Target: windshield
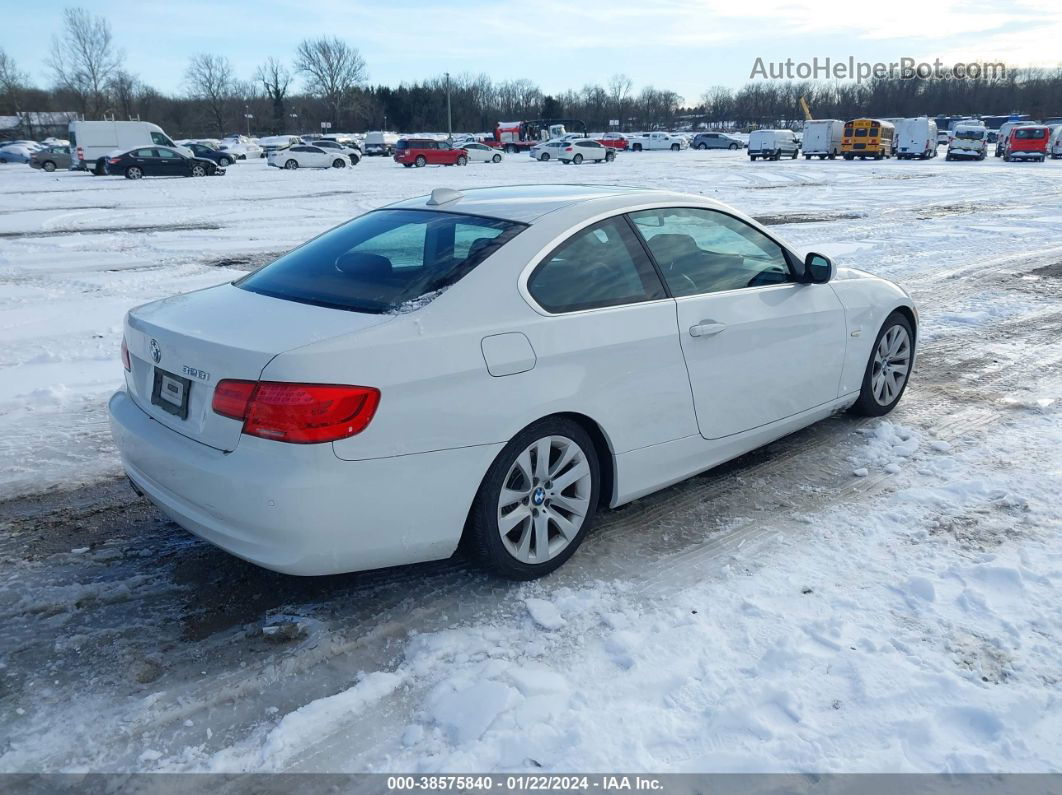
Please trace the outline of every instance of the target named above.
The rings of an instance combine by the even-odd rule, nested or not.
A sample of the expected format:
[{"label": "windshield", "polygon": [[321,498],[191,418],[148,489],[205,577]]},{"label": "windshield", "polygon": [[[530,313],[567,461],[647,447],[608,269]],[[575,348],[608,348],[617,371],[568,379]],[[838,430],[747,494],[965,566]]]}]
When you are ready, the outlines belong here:
[{"label": "windshield", "polygon": [[403,309],[403,305],[453,285],[527,226],[509,221],[460,214],[417,210],[378,210],[355,219],[320,236],[237,282],[238,287],[265,295],[305,303],[360,312],[381,313]]}]

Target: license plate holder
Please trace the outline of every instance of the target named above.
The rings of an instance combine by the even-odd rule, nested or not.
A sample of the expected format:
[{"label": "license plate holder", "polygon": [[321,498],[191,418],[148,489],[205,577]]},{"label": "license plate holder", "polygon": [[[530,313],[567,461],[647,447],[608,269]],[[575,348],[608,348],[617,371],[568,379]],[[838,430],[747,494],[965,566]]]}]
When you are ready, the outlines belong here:
[{"label": "license plate holder", "polygon": [[187,420],[191,384],[190,380],[155,367],[151,403],[183,420]]}]

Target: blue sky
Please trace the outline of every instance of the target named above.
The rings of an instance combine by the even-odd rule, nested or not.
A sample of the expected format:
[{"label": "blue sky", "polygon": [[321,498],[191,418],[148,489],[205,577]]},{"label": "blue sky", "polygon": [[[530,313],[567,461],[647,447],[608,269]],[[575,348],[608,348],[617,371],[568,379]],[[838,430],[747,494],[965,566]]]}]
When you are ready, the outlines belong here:
[{"label": "blue sky", "polygon": [[[853,19],[851,0],[597,0],[587,3],[553,0],[506,3],[495,0],[364,2],[357,0],[259,0],[243,3],[196,0],[94,0],[83,5],[109,19],[117,44],[125,51],[127,66],[146,82],[163,91],[178,91],[189,55],[202,51],[227,55],[240,77],[250,78],[258,64],[271,54],[289,61],[299,39],[327,34],[343,37],[362,51],[372,83],[396,84],[450,72],[487,73],[496,79],[530,78],[548,93],[606,80],[617,71],[628,74],[639,88],[646,85],[673,89],[693,102],[711,85],[743,85],[757,57],[772,60],[824,58],[890,62],[905,57],[946,62],[1000,60],[1021,65],[1059,66],[1062,61],[1062,4],[1054,0],[971,3],[967,0],[895,0],[875,6],[874,20]],[[67,2],[39,1],[8,6],[2,25],[2,46],[39,85],[49,81],[45,58]]]}]

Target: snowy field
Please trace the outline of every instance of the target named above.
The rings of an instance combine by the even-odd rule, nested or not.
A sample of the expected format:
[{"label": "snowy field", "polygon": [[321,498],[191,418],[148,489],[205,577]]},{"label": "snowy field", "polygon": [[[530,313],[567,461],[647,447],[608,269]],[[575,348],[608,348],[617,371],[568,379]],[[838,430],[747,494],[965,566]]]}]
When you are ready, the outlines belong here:
[{"label": "snowy field", "polygon": [[[1062,163],[818,162],[751,163],[738,152],[621,154],[613,165],[562,166],[513,155],[502,163],[406,170],[382,158],[340,171],[281,172],[258,162],[236,164],[223,178],[130,181],[0,166],[0,772],[47,770],[519,771],[1062,772]],[[920,359],[898,411],[880,421],[838,416],[716,470],[604,516],[577,555],[557,575],[520,586],[491,580],[461,560],[365,574],[306,580],[264,572],[208,546],[167,522],[121,483],[103,407],[122,377],[118,353],[123,312],[142,302],[228,280],[357,213],[434,188],[577,181],[662,187],[710,195],[759,218],[793,243],[897,280],[921,307]]]}]

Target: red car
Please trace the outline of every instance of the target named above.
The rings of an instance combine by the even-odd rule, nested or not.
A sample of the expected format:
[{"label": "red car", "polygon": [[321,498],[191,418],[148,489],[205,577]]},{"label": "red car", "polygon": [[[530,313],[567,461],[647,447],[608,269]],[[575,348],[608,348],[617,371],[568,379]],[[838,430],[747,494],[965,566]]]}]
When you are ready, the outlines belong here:
[{"label": "red car", "polygon": [[1021,159],[1031,159],[1043,162],[1046,158],[1051,132],[1049,127],[1042,125],[1022,125],[1011,129],[1008,134],[1003,153],[1004,160],[1009,161]]},{"label": "red car", "polygon": [[467,153],[462,149],[455,149],[446,141],[427,139],[400,139],[395,145],[394,161],[408,168],[415,166],[420,167],[427,165],[465,166],[468,162]]},{"label": "red car", "polygon": [[596,139],[603,146],[623,151],[629,150],[629,141],[624,135],[617,133],[607,133]]}]

